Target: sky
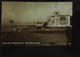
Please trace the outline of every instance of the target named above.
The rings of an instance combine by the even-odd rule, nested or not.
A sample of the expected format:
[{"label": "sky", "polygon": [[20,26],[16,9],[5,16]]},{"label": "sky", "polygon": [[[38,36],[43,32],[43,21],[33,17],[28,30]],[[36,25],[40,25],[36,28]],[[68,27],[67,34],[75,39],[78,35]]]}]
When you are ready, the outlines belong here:
[{"label": "sky", "polygon": [[59,12],[59,15],[68,15],[72,16],[72,10],[73,6],[72,8],[72,2],[2,2],[2,23],[0,24],[8,26],[6,25],[12,25],[9,23],[9,19],[11,19],[15,21],[14,24],[17,25],[31,25],[35,23],[36,22],[46,22],[52,15],[53,17],[53,12]]}]

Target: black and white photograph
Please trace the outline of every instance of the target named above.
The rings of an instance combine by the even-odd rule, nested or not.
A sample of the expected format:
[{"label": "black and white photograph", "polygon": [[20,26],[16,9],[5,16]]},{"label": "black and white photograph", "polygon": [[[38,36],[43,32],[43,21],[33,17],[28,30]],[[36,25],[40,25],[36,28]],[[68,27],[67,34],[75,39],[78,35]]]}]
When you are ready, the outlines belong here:
[{"label": "black and white photograph", "polygon": [[1,43],[2,45],[6,45],[11,46],[9,45],[16,46],[63,46],[72,45],[72,25],[73,9],[72,11],[73,7],[73,2],[18,2],[10,1],[12,2],[8,1],[2,1],[2,6],[1,21]]}]

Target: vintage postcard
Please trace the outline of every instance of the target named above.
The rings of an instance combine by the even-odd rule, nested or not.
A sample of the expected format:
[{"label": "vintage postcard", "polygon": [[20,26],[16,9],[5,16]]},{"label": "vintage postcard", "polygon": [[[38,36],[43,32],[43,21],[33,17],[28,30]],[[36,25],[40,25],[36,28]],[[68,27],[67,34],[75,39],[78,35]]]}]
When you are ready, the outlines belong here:
[{"label": "vintage postcard", "polygon": [[72,40],[72,17],[73,17],[72,13],[73,3],[71,2],[18,2],[14,1],[16,2],[12,1],[11,2],[9,1],[2,1],[2,9],[1,18],[2,16],[1,21],[1,43],[2,45],[15,46],[53,46],[66,45],[64,46],[69,45],[73,45],[71,44]]}]

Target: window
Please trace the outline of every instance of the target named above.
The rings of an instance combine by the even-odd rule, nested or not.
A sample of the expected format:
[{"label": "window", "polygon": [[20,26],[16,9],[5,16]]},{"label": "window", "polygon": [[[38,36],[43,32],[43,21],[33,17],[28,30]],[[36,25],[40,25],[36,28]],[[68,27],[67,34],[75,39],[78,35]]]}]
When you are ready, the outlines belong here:
[{"label": "window", "polygon": [[60,17],[60,25],[66,25],[66,21],[67,21],[66,17]]}]

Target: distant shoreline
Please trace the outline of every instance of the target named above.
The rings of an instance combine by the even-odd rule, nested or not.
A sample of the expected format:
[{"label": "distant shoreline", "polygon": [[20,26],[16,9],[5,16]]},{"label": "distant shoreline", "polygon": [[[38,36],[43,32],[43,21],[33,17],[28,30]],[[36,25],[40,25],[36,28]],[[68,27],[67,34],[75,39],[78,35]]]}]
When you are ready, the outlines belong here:
[{"label": "distant shoreline", "polygon": [[1,27],[8,26],[35,26],[33,25],[1,25]]}]

